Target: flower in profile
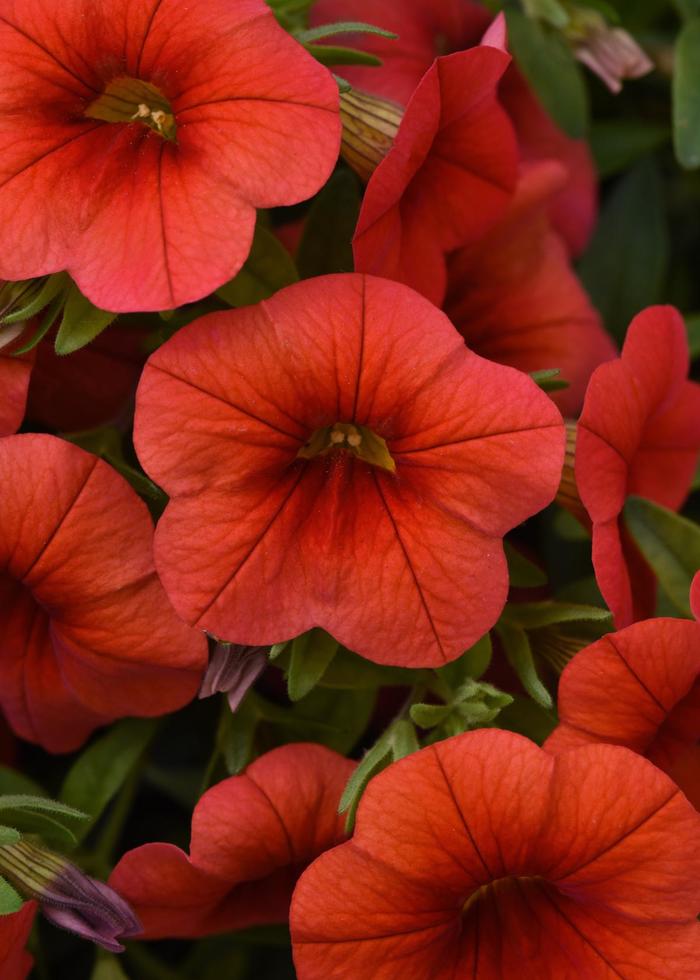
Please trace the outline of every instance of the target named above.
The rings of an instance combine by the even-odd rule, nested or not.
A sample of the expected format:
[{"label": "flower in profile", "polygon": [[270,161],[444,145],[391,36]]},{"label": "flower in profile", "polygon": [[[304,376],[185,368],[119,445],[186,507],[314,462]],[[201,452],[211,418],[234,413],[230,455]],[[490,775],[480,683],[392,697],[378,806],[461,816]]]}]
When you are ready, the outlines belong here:
[{"label": "flower in profile", "polygon": [[550,227],[549,204],[567,176],[556,162],[533,164],[523,169],[514,200],[505,216],[481,241],[454,253],[448,261],[448,289],[444,308],[470,348],[483,356],[528,372],[557,367],[570,387],[552,396],[565,414],[578,414],[590,374],[600,363],[615,356],[615,347],[571,266],[568,251],[558,234]]},{"label": "flower in profile", "polygon": [[360,803],[353,839],[321,855],[300,878],[292,901],[291,926],[298,980],[341,980],[375,976],[378,962],[385,977],[409,975],[417,980],[444,980],[470,976],[477,980],[562,978],[667,977],[690,980],[697,975],[697,946],[700,935],[700,817],[669,779],[642,757],[618,746],[592,745],[554,756],[518,735],[485,729],[440,742],[391,765],[371,781]]},{"label": "flower in profile", "polygon": [[4,980],[25,980],[31,970],[33,962],[32,958],[25,948],[35,918],[37,907],[35,902],[29,901],[24,904],[20,910],[12,914],[0,916],[0,974]]},{"label": "flower in profile", "polygon": [[0,873],[24,896],[38,901],[43,916],[57,926],[94,942],[112,952],[122,952],[124,948],[119,939],[137,936],[141,931],[140,923],[127,903],[109,886],[88,876],[79,868],[61,856],[21,839],[17,844],[0,847]]},{"label": "flower in profile", "polygon": [[168,309],[204,296],[233,276],[245,262],[252,239],[257,207],[292,204],[311,196],[322,186],[335,164],[339,143],[338,92],[333,77],[280,28],[264,0],[210,0],[205,4],[174,0],[110,0],[79,0],[69,3],[39,0],[38,4],[6,3],[0,25],[0,53],[4,67],[0,92],[0,220],[5,230],[0,275],[14,281],[68,269],[83,293],[99,307],[114,311]]},{"label": "flower in profile", "polygon": [[3,638],[3,654],[0,660],[0,706],[15,733],[54,752],[76,749],[94,728],[123,715],[153,716],[178,708],[195,695],[206,657],[206,640],[177,619],[158,580],[152,558],[153,526],[146,507],[124,480],[105,463],[73,445],[52,436],[29,434],[0,439],[0,628]]},{"label": "flower in profile", "polygon": [[574,468],[577,490],[592,522],[592,554],[597,583],[619,629],[654,614],[655,580],[624,525],[622,511],[628,495],[639,495],[674,510],[680,507],[688,494],[700,452],[700,386],[687,380],[689,361],[687,337],[683,320],[675,308],[657,306],[643,311],[631,322],[620,358],[601,365],[592,374],[577,428]]},{"label": "flower in profile", "polygon": [[700,624],[686,620],[659,618],[635,624],[617,633],[606,636],[577,654],[562,673],[558,694],[559,725],[545,743],[545,748],[554,753],[591,742],[603,742],[623,745],[646,756],[675,781],[700,810]]},{"label": "flower in profile", "polygon": [[546,506],[554,496],[563,461],[564,433],[560,412],[528,376],[473,355],[445,315],[408,287],[389,281],[353,274],[321,277],[288,287],[258,306],[209,315],[184,328],[149,358],[137,394],[135,445],[143,466],[171,497],[155,535],[156,566],[172,603],[185,621],[232,643],[269,646],[320,625],[347,647],[376,662],[413,666],[439,665],[458,656],[494,624],[506,600],[508,578],[501,540],[506,531]]},{"label": "flower in profile", "polygon": [[341,113],[344,122],[343,155],[368,181],[352,243],[356,270],[405,282],[439,305],[446,289],[446,253],[479,239],[502,216],[514,191],[517,172],[517,149],[512,125],[497,99],[497,86],[510,60],[505,52],[486,44],[435,60],[417,86],[404,112],[381,99],[353,92],[341,97]]},{"label": "flower in profile", "polygon": [[[311,10],[311,23],[316,25],[341,21],[369,22],[394,32],[399,38],[389,39],[367,34],[348,34],[342,42],[367,51],[381,59],[381,67],[343,66],[343,75],[357,88],[405,107],[436,56],[458,52],[479,44],[492,17],[482,5],[466,0],[385,0],[379,5],[376,0],[316,0]],[[552,121],[515,65],[511,64],[500,83],[498,95],[515,128],[522,160],[529,163],[555,159],[566,169],[566,182],[550,202],[550,216],[555,228],[563,237],[572,253],[578,255],[584,250],[594,226],[597,207],[597,179],[590,151],[585,141],[571,139]]]},{"label": "flower in profile", "polygon": [[600,12],[579,6],[572,11],[570,22],[564,31],[573,46],[575,57],[596,74],[615,95],[621,91],[623,80],[643,77],[654,69],[654,64],[629,33],[620,27],[610,27]]},{"label": "flower in profile", "polygon": [[344,819],[338,815],[338,802],[355,764],[321,745],[298,743],[274,749],[252,763],[243,775],[230,777],[208,790],[194,808],[189,855],[171,844],[150,842],[122,856],[109,882],[134,908],[143,924],[144,938],[196,937],[266,924],[286,922],[292,892],[299,874],[316,856],[344,840]]}]

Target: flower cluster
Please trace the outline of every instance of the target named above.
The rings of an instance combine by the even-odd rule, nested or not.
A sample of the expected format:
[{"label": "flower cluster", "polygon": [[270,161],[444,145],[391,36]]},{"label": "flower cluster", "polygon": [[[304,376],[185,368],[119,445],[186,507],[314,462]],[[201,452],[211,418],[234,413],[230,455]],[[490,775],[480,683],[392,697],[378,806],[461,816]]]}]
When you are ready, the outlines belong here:
[{"label": "flower cluster", "polygon": [[[630,129],[630,147],[586,136],[583,63],[613,91],[664,64],[663,52],[644,52],[604,4],[533,0],[504,4],[457,0],[0,0],[0,646],[0,974],[3,980],[42,976],[242,977],[311,980],[574,980],[694,980],[700,959],[700,516],[700,386],[692,377],[700,324],[663,300],[691,307],[697,284],[678,273],[663,296],[643,263],[665,233],[658,215],[638,230],[662,179],[642,161],[599,199],[599,174],[616,175],[667,137]],[[698,108],[683,92],[693,20],[677,43],[676,152],[694,160],[687,129]],[[35,916],[100,947],[96,964],[75,939],[35,928]],[[610,274],[623,242],[643,267]],[[690,180],[674,185],[677,204],[697,196]],[[110,958],[125,951],[126,973]]]}]

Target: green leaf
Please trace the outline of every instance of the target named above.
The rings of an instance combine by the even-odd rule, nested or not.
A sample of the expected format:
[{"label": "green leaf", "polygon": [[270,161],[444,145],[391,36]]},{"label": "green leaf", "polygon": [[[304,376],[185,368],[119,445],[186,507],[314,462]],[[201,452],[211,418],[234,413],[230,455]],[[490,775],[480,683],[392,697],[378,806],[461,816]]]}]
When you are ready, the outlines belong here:
[{"label": "green leaf", "polygon": [[506,13],[510,47],[520,68],[546,109],[560,127],[572,138],[581,138],[585,136],[588,125],[588,107],[587,92],[583,78],[571,51],[559,35],[553,33],[519,11],[510,9]]},{"label": "green leaf", "polygon": [[350,753],[364,734],[374,711],[376,696],[375,691],[357,690],[333,690],[318,686],[303,699],[295,704],[288,714],[288,720],[294,727],[289,730],[296,732],[294,740],[307,740],[316,741],[342,754]]},{"label": "green leaf", "polygon": [[30,339],[25,342],[22,346],[16,348],[13,352],[13,356],[18,356],[26,353],[35,348],[51,329],[57,320],[63,309],[64,301],[64,297],[63,293],[59,293],[51,301],[44,311],[39,326]]},{"label": "green leaf", "polygon": [[502,617],[509,623],[527,630],[540,628],[551,625],[572,622],[604,622],[611,619],[611,614],[609,610],[585,604],[570,603],[545,600],[540,602],[524,603],[515,602],[507,604]]},{"label": "green leaf", "polygon": [[617,174],[629,168],[641,158],[647,156],[655,150],[666,143],[672,134],[668,126],[643,120],[621,118],[594,122],[591,129],[590,141],[600,177],[606,178]]},{"label": "green leaf", "polygon": [[361,797],[370,780],[390,763],[392,756],[391,731],[387,730],[368,751],[360,762],[348,781],[341,797],[338,810],[341,814],[347,812],[346,829],[349,833],[354,826],[356,811]]},{"label": "green leaf", "polygon": [[546,709],[552,708],[553,704],[551,696],[539,678],[537,672],[529,640],[525,630],[502,619],[496,626],[496,630],[503,646],[508,660],[528,694],[539,704]]},{"label": "green leaf", "polygon": [[624,513],[625,522],[645,558],[656,574],[662,588],[675,607],[686,616],[690,616],[689,591],[692,579],[700,567],[700,526],[666,508],[640,497],[630,496],[625,504]]},{"label": "green leaf", "polygon": [[46,795],[39,784],[24,774],[17,771],[7,766],[0,765],[0,796],[7,793],[42,797],[41,796]]},{"label": "green leaf", "polygon": [[306,696],[318,683],[337,652],[339,645],[335,639],[321,629],[315,628],[292,641],[290,663],[288,677],[288,693],[290,700],[297,701]]},{"label": "green leaf", "polygon": [[419,751],[420,745],[413,725],[409,719],[401,719],[392,725],[391,730],[391,749],[393,761],[397,761],[415,752]]},{"label": "green leaf", "polygon": [[328,66],[343,65],[361,65],[375,67],[381,66],[382,62],[377,56],[363,50],[332,45],[320,44],[306,44],[304,49],[321,64]]},{"label": "green leaf", "polygon": [[519,588],[532,588],[542,586],[547,583],[547,577],[544,571],[524,556],[512,545],[508,541],[504,542],[505,553],[508,565],[510,585]]},{"label": "green leaf", "polygon": [[53,799],[21,793],[19,794],[3,794],[0,798],[0,810],[3,814],[3,819],[9,822],[20,831],[39,834],[48,841],[71,847],[77,843],[77,838],[72,825],[73,820],[83,821],[87,819],[87,814],[73,808]]},{"label": "green leaf", "polygon": [[361,199],[358,179],[350,169],[339,169],[331,178],[315,199],[308,213],[297,257],[299,269],[303,279],[331,273],[353,271],[354,265],[351,244],[360,210]]},{"label": "green leaf", "polygon": [[109,803],[119,791],[143,755],[156,730],[156,722],[151,719],[126,719],[116,724],[84,750],[72,766],[65,778],[61,792],[61,799],[67,804],[89,814],[89,820],[77,829],[77,835],[80,841],[84,838]]},{"label": "green leaf", "polygon": [[346,21],[323,25],[300,32],[295,36],[300,43],[305,44],[324,38],[341,34],[356,33],[374,35],[390,39],[397,39],[398,35],[390,31],[368,23],[356,21]]},{"label": "green leaf", "polygon": [[49,798],[24,794],[3,794],[0,798],[0,811],[13,810],[33,811],[51,814],[70,819],[84,820],[88,819],[88,814],[62,802]]},{"label": "green leaf", "polygon": [[4,878],[0,877],[0,916],[13,914],[20,910],[24,904],[24,900],[9,883]]},{"label": "green leaf", "polygon": [[673,85],[673,106],[674,144],[677,160],[686,169],[691,170],[700,167],[700,16],[688,21],[678,37],[675,51]]},{"label": "green leaf", "polygon": [[324,673],[320,682],[324,688],[365,690],[385,686],[413,685],[418,679],[418,672],[414,670],[381,666],[373,663],[340,646],[336,655]]},{"label": "green leaf", "polygon": [[98,949],[94,968],[90,980],[129,980],[116,957],[102,950]]},{"label": "green leaf", "polygon": [[498,726],[503,729],[521,734],[529,738],[538,744],[542,744],[558,724],[556,712],[546,710],[537,703],[524,695],[515,695],[512,704],[504,708],[499,716]]},{"label": "green leaf", "polygon": [[0,825],[0,847],[11,845],[19,842],[22,838],[21,833],[12,827]]},{"label": "green leaf", "polygon": [[700,15],[700,0],[673,0],[675,6],[684,18],[693,18]]},{"label": "green leaf", "polygon": [[411,706],[410,711],[410,717],[414,723],[426,730],[436,727],[444,722],[453,711],[453,704],[436,705],[438,704],[416,703]]},{"label": "green leaf", "polygon": [[438,669],[437,673],[451,688],[455,689],[467,679],[472,679],[476,680],[482,676],[488,668],[492,657],[492,644],[490,634],[487,633],[468,650],[458,658],[445,666]]},{"label": "green leaf", "polygon": [[523,7],[528,17],[542,20],[554,27],[560,29],[567,26],[570,20],[570,16],[566,10],[558,0],[522,0]]},{"label": "green leaf", "polygon": [[63,312],[63,316],[55,341],[55,350],[58,355],[67,355],[76,351],[85,346],[97,336],[116,319],[117,313],[102,310],[93,305],[80,291],[77,286],[73,283],[68,291]]},{"label": "green leaf", "polygon": [[299,277],[293,260],[278,238],[258,218],[250,253],[245,264],[236,277],[216,291],[217,296],[232,307],[238,307],[255,304],[268,298],[280,289],[297,281]]},{"label": "green leaf", "polygon": [[36,315],[46,307],[60,294],[67,291],[70,285],[70,280],[66,273],[58,273],[48,277],[41,287],[38,292],[34,291],[28,294],[27,302],[14,309],[12,313],[0,318],[0,323],[9,325],[27,320]]},{"label": "green leaf", "polygon": [[569,382],[563,379],[559,378],[560,371],[557,367],[552,369],[546,369],[535,371],[530,373],[531,377],[542,390],[548,392],[563,390],[569,387]]},{"label": "green leaf", "polygon": [[660,301],[663,297],[669,258],[669,242],[663,184],[657,167],[653,159],[645,159],[618,181],[607,200],[590,246],[580,264],[579,273],[595,304],[602,313],[606,326],[619,341],[623,339],[629,322],[641,310]]},{"label": "green leaf", "polygon": [[685,317],[686,328],[688,335],[688,341],[691,359],[694,360],[700,355],[700,313],[696,313]]}]

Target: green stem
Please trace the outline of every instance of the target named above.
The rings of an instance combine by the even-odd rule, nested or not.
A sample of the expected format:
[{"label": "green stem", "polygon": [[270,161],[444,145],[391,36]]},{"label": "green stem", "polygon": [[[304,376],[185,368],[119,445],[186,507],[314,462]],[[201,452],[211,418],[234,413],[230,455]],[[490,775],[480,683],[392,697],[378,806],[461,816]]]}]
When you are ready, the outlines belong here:
[{"label": "green stem", "polygon": [[210,787],[219,761],[222,754],[222,746],[224,739],[231,717],[231,713],[226,696],[221,696],[221,708],[213,748],[210,756],[203,776],[199,794],[200,798]]},{"label": "green stem", "polygon": [[143,767],[143,757],[127,779],[113,804],[108,818],[105,823],[93,853],[93,860],[103,875],[108,874],[112,867],[114,852],[121,836],[132,807],[138,788]]}]

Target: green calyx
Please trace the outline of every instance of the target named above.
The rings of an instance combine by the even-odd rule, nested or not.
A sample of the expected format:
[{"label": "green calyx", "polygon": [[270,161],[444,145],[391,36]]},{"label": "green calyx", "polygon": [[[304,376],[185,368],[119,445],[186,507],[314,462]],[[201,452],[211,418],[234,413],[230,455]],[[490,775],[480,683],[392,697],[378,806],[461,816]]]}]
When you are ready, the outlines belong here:
[{"label": "green calyx", "polygon": [[347,451],[366,462],[392,473],[396,470],[395,463],[389,451],[385,440],[367,427],[351,423],[337,423],[317,429],[297,454],[297,458],[308,460],[337,451]]},{"label": "green calyx", "polygon": [[85,117],[110,122],[132,123],[138,122],[151,129],[164,139],[171,142],[176,142],[176,124],[171,105],[161,91],[149,82],[125,76],[114,79],[109,83],[102,94],[89,105],[85,111]]}]

